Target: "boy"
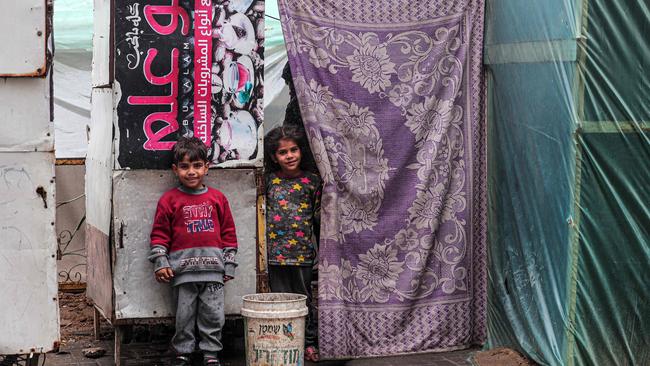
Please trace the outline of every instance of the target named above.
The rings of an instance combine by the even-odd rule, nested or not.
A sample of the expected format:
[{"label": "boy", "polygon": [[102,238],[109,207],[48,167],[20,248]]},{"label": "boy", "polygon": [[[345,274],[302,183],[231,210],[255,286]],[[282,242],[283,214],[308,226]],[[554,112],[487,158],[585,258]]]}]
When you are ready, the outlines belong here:
[{"label": "boy", "polygon": [[181,137],[174,147],[172,169],[180,181],[180,186],[164,193],[158,203],[151,234],[151,250],[149,258],[155,265],[155,277],[158,282],[171,283],[176,307],[176,330],[171,342],[177,355],[171,365],[180,366],[190,365],[190,354],[194,351],[196,339],[200,340],[198,345],[204,356],[204,366],[220,366],[216,353],[222,349],[221,330],[224,323],[224,283],[234,278],[237,243],[233,218],[226,198],[220,191],[203,185],[203,178],[209,166],[206,145],[199,139]]}]

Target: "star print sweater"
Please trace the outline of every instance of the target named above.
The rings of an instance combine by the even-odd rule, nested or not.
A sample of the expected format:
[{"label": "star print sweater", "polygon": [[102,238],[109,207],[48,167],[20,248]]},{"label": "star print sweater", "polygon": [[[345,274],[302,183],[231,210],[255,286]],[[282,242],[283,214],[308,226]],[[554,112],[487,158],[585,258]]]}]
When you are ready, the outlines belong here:
[{"label": "star print sweater", "polygon": [[172,282],[174,286],[189,282],[223,282],[224,275],[234,277],[236,265],[235,258],[237,250],[237,242],[234,222],[227,199],[220,191],[207,187],[194,191],[181,186],[168,191],[161,196],[158,203],[151,233],[151,249],[149,259],[155,266],[155,271],[169,266],[175,273]]},{"label": "star print sweater", "polygon": [[321,178],[317,175],[310,172],[303,172],[301,176],[294,178],[286,178],[277,173],[271,173],[267,179],[266,190],[267,194],[266,207],[268,263],[272,265],[287,265],[312,266],[316,255],[316,251],[312,236],[315,224],[319,218],[320,208]]}]

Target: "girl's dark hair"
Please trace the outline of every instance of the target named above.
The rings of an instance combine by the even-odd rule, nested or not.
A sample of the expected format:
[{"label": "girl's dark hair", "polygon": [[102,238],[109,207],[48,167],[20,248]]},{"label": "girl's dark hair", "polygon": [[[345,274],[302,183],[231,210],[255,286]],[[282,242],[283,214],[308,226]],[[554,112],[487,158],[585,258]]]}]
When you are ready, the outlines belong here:
[{"label": "girl's dark hair", "polygon": [[190,161],[198,161],[198,160],[206,162],[208,161],[208,155],[207,146],[203,142],[203,141],[196,137],[180,137],[172,150],[172,164],[178,164],[187,155]]},{"label": "girl's dark hair", "polygon": [[304,133],[301,129],[295,126],[287,125],[274,128],[266,134],[264,139],[265,165],[266,174],[277,171],[281,169],[279,165],[271,159],[278,149],[281,139],[294,140],[301,150],[301,161],[300,166],[302,170],[316,172],[311,152]]}]

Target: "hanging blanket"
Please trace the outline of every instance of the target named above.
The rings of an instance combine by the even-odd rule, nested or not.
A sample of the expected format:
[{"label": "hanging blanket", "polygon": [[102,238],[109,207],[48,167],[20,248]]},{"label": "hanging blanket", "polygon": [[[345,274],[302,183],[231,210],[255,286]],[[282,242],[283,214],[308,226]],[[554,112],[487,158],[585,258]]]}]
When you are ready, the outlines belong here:
[{"label": "hanging blanket", "polygon": [[326,358],[347,358],[458,349],[482,342],[485,338],[486,226],[484,91],[481,65],[483,20],[483,0],[365,0],[279,0],[279,4],[288,54],[305,127],[324,182],[319,273],[319,330],[321,354]]}]

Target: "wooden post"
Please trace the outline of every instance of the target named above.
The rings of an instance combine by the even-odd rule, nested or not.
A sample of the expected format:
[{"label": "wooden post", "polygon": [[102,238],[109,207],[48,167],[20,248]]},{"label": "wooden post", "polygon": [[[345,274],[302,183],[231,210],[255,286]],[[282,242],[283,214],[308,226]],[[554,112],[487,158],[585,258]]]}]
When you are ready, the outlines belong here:
[{"label": "wooden post", "polygon": [[94,311],[93,316],[94,336],[95,340],[99,341],[100,340],[101,320],[101,315],[96,307],[93,307]]},{"label": "wooden post", "polygon": [[114,358],[115,366],[122,366],[121,361],[121,352],[122,334],[123,330],[122,326],[118,325],[115,325],[114,330]]},{"label": "wooden post", "polygon": [[25,363],[26,366],[39,366],[39,361],[40,355],[41,354],[32,352],[27,357],[27,359]]}]

